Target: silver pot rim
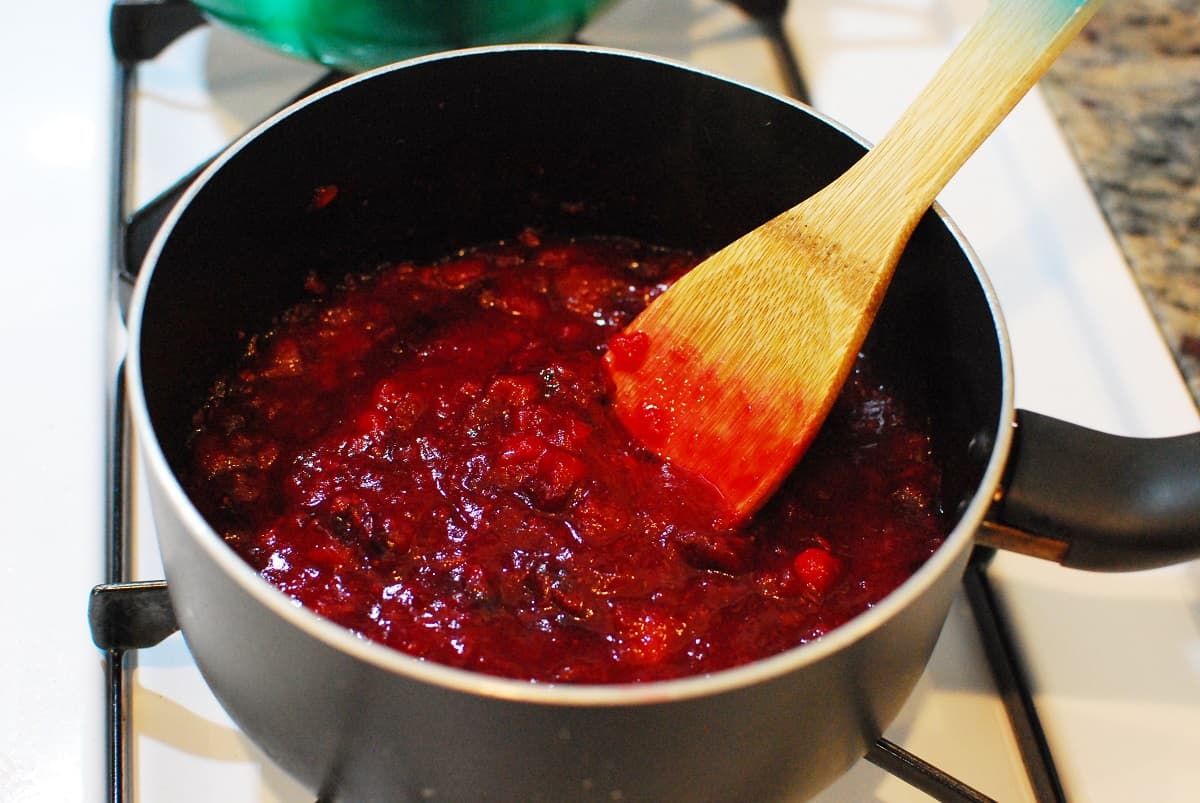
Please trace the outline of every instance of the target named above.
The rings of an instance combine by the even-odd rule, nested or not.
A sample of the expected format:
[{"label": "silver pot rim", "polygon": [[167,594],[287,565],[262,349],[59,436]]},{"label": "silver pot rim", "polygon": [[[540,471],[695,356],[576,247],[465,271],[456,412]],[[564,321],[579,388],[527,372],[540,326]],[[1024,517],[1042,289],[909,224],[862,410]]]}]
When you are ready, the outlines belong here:
[{"label": "silver pot rim", "polygon": [[[508,679],[422,660],[362,637],[304,608],[257,574],[207,523],[183,490],[158,443],[143,390],[140,350],[142,319],[155,266],[174,226],[192,200],[218,171],[262,132],[306,106],[361,81],[413,65],[494,52],[531,51],[565,51],[601,53],[657,63],[705,76],[797,107],[863,145],[866,141],[843,125],[804,104],[674,60],[630,51],[585,45],[506,45],[473,48],[421,57],[372,70],[347,79],[283,109],[230,145],[190,186],[166,218],[148,250],[131,299],[126,374],[131,421],[146,469],[161,485],[191,537],[196,538],[208,555],[250,596],[281,619],[332,648],[379,669],[460,692],[532,704],[566,706],[629,706],[698,698],[756,685],[815,664],[855,643],[892,620],[958,564],[961,554],[970,548],[1000,484],[1010,450],[1015,416],[1011,347],[995,290],[961,231],[938,203],[932,207],[966,256],[985,295],[997,336],[1002,374],[1000,410],[985,471],[944,544],[914,574],[878,604],[816,640],[754,662],[709,674],[669,680],[623,684],[551,684]],[[176,605],[188,605],[188,600],[173,599]]]}]

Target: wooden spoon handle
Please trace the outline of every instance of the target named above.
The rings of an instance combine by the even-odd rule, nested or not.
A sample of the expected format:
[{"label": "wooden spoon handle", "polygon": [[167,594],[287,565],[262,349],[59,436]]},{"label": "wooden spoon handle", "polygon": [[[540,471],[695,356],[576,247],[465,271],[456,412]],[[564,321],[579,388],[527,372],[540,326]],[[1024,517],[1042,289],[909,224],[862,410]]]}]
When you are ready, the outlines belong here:
[{"label": "wooden spoon handle", "polygon": [[904,240],[947,182],[1044,73],[1101,4],[1102,0],[994,0],[933,78],[878,144],[829,189],[831,203],[842,205],[848,192],[873,212],[871,220],[890,239],[902,231]]}]

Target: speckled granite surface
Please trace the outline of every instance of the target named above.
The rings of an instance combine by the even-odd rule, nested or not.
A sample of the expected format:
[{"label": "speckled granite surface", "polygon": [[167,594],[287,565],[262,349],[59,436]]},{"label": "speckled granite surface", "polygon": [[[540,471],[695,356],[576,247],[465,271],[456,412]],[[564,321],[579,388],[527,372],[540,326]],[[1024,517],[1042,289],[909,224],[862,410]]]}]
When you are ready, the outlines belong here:
[{"label": "speckled granite surface", "polygon": [[1200,404],[1200,2],[1196,0],[1109,0],[1041,82],[1042,90],[1070,142],[1195,397]]}]

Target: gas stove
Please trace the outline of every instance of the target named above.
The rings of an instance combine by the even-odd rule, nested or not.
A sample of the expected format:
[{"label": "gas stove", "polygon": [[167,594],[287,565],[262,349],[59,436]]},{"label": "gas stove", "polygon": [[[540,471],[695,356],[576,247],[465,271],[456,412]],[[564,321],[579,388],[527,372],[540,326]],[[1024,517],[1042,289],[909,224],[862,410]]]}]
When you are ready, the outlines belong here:
[{"label": "gas stove", "polygon": [[[4,625],[20,655],[4,663],[7,728],[0,738],[0,796],[10,800],[234,801],[296,803],[313,800],[237,730],[207,690],[179,634],[124,656],[122,784],[113,790],[105,742],[108,699],[104,655],[89,644],[84,613],[86,590],[105,579],[104,522],[131,535],[125,562],[129,579],[162,578],[152,527],[133,458],[114,472],[106,452],[106,408],[119,421],[119,399],[108,399],[122,355],[121,292],[109,289],[115,221],[148,205],[239,134],[326,75],[322,68],[268,52],[227,30],[181,19],[179,35],[128,72],[112,67],[106,0],[76,0],[68,13],[29,6],[2,36],[14,64],[41,64],[41,88],[17,87],[21,121],[8,129],[16,179],[4,201],[17,260],[15,304],[5,324],[7,374],[28,378],[11,397],[5,442],[18,451],[5,467],[14,550],[5,566]],[[1190,565],[1123,576],[1090,576],[1018,556],[1000,555],[963,587],[925,676],[885,738],[905,757],[917,755],[994,800],[1184,801],[1200,787],[1200,623],[1200,567]],[[1035,90],[949,185],[940,199],[979,255],[1000,297],[1014,343],[1018,406],[1126,435],[1167,435],[1197,429],[1197,412],[1064,141]],[[877,141],[980,11],[984,0],[800,0],[791,4],[784,30],[798,55],[813,105]],[[585,42],[657,53],[783,93],[793,87],[766,29],[727,4],[704,0],[625,0],[579,35]],[[879,767],[890,757],[872,754],[821,796],[820,801],[922,801],[929,795]],[[1008,677],[987,622],[998,620],[1017,649],[1016,679]],[[109,97],[131,103],[130,147],[123,154]],[[108,156],[127,159],[127,196],[117,199]],[[933,790],[941,799],[979,799],[949,783]],[[33,566],[52,568],[58,592],[47,590]],[[53,26],[53,39],[30,35]]]}]

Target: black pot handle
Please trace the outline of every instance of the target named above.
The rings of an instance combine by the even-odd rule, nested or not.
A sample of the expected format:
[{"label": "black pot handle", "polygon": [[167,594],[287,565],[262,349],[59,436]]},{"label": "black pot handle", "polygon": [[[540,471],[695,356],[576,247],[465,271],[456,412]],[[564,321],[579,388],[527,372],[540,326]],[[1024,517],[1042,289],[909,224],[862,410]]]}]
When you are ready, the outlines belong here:
[{"label": "black pot handle", "polygon": [[1068,567],[1100,571],[1128,571],[1158,567],[1200,557],[1200,432],[1175,437],[1147,439],[1110,435],[1033,412],[1018,411],[1012,452],[1000,492],[978,537],[981,543],[1052,559]]}]

